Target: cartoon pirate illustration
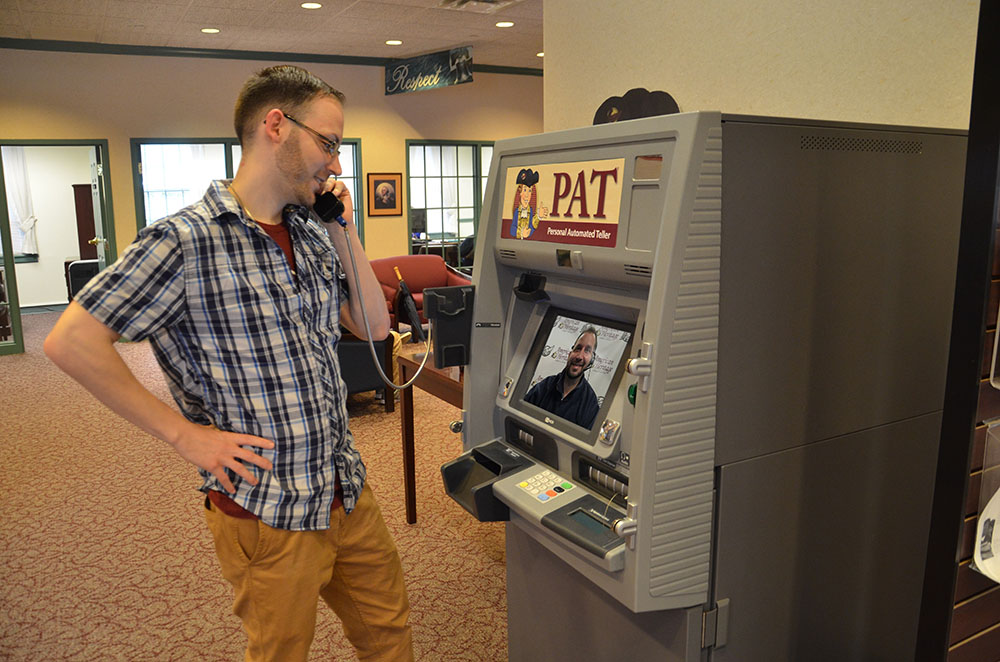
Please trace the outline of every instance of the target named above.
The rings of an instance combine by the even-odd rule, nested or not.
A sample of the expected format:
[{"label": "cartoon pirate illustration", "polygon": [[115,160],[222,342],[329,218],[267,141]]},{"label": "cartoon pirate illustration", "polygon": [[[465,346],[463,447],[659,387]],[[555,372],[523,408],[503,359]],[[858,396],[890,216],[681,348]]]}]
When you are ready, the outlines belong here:
[{"label": "cartoon pirate illustration", "polygon": [[544,206],[538,206],[536,185],[540,175],[532,169],[521,169],[517,175],[511,226],[511,235],[516,238],[527,239],[537,228],[540,220],[548,218],[548,209]]}]

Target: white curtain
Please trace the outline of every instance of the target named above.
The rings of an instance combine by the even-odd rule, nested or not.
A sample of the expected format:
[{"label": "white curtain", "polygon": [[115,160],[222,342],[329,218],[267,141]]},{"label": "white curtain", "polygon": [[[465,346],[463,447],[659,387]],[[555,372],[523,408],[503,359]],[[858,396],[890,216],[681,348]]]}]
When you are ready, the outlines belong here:
[{"label": "white curtain", "polygon": [[38,253],[36,230],[37,219],[34,214],[27,168],[24,147],[10,147],[4,146],[2,150],[3,167],[7,201],[12,230],[18,229],[12,233],[13,252],[34,255]]}]

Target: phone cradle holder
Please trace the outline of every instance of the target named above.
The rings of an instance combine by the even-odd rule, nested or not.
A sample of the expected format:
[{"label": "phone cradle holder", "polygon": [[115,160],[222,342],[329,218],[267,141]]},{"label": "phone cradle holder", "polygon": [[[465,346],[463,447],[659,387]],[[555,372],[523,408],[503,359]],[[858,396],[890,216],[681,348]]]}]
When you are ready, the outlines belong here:
[{"label": "phone cradle holder", "polygon": [[459,285],[446,287],[428,288],[423,291],[424,299],[424,314],[434,328],[432,350],[435,368],[466,365],[469,363],[475,286],[469,285]]}]

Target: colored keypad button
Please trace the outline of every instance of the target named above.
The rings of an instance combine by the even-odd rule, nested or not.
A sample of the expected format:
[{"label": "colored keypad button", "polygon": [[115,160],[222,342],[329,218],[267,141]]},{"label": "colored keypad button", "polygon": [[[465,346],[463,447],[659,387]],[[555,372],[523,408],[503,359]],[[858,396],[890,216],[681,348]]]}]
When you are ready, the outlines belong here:
[{"label": "colored keypad button", "polygon": [[524,490],[542,502],[548,501],[573,488],[574,485],[557,474],[548,470],[544,470],[519,482],[518,487]]}]

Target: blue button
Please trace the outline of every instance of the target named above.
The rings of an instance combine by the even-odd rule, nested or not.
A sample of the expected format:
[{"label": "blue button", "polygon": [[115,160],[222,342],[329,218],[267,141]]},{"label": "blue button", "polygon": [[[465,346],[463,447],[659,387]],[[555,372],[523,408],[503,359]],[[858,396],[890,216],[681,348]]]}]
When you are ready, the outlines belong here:
[{"label": "blue button", "polygon": [[541,501],[547,501],[550,497],[546,494],[542,493],[544,494],[539,494],[537,498]]}]

